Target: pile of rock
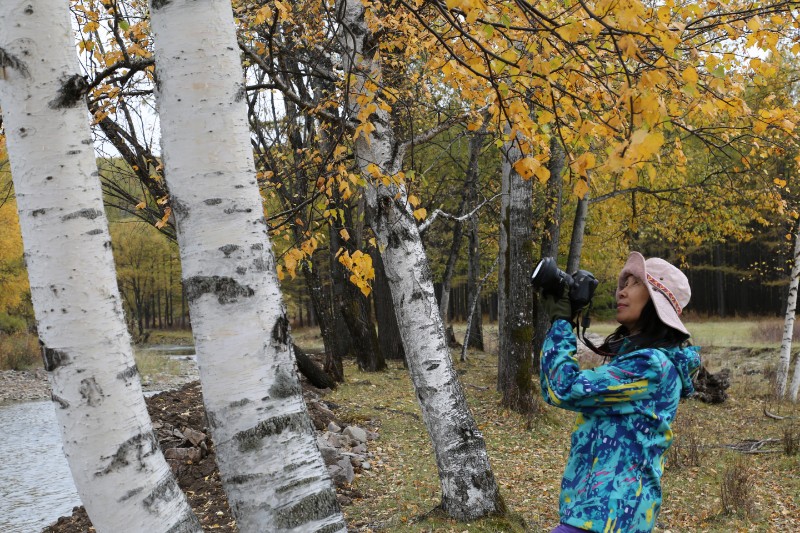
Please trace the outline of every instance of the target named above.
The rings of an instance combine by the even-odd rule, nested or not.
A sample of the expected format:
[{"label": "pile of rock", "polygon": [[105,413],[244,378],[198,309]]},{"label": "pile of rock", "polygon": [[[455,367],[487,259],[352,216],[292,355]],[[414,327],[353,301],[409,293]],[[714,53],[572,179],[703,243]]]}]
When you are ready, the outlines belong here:
[{"label": "pile of rock", "polygon": [[317,431],[317,443],[332,479],[337,487],[343,487],[352,482],[356,473],[371,469],[373,454],[367,448],[368,441],[378,439],[378,433],[353,425],[346,425],[337,419],[333,411],[337,406],[331,402],[327,402],[321,399],[319,394],[313,390],[306,389],[303,394],[313,423]]},{"label": "pile of rock", "polygon": [[18,371],[12,370],[0,371],[0,403],[27,401],[44,400],[50,398],[50,388],[48,378],[46,372],[42,369],[35,369],[27,371]]}]

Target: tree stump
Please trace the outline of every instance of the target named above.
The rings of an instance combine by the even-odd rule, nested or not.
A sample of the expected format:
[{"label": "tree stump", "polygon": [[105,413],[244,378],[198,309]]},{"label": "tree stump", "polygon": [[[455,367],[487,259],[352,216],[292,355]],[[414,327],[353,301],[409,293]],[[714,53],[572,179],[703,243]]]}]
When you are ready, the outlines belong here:
[{"label": "tree stump", "polygon": [[696,393],[693,397],[707,403],[715,404],[722,403],[727,399],[728,395],[726,391],[730,386],[731,382],[730,370],[725,368],[714,374],[710,373],[702,364],[699,370],[693,381]]}]

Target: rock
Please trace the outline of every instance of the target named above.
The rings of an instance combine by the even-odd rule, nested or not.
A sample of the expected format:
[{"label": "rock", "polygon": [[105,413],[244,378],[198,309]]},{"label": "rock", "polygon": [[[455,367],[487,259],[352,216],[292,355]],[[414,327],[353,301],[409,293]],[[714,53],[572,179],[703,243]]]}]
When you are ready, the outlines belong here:
[{"label": "rock", "polygon": [[200,445],[207,437],[205,433],[198,431],[188,427],[184,427],[182,432],[188,441],[192,443],[192,445],[196,447]]},{"label": "rock", "polygon": [[337,424],[332,421],[328,424],[327,430],[330,432],[335,433],[339,433],[343,430]]},{"label": "rock", "polygon": [[363,429],[357,426],[349,426],[344,429],[342,433],[347,436],[352,438],[355,441],[359,443],[367,443],[367,432]]}]

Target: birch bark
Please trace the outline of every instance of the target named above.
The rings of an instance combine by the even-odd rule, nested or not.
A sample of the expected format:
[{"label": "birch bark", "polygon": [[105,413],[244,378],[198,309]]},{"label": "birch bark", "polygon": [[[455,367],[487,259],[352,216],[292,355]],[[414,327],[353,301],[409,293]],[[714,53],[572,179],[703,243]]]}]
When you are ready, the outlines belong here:
[{"label": "birch bark", "polygon": [[176,532],[198,532],[202,531],[160,451],[146,409],[120,300],[84,95],[86,88],[75,53],[67,1],[59,0],[5,0],[0,3],[0,97],[28,269],[32,300],[64,449],[79,495],[95,528],[101,532],[116,531],[122,523],[129,531]]},{"label": "birch bark", "polygon": [[279,532],[346,531],[346,527],[304,403],[296,372],[286,311],[282,301],[256,177],[248,127],[243,73],[237,44],[231,4],[226,0],[151,0],[151,16],[158,79],[157,100],[160,113],[165,174],[173,208],[205,404],[223,483],[240,532]]},{"label": "birch bark", "polygon": [[[798,288],[800,284],[800,222],[795,226],[795,240],[793,262],[790,277],[790,282],[787,297],[787,305],[784,322],[784,327],[779,362],[776,379],[776,388],[775,393],[777,398],[783,398],[786,394],[786,390],[790,366],[792,341],[796,311]],[[793,384],[789,394],[791,401],[796,401],[798,385]],[[794,381],[800,382],[798,376],[799,367],[795,370]]]},{"label": "birch bark", "polygon": [[[386,184],[372,172],[377,168],[383,176],[395,176],[402,168],[403,150],[396,141],[389,112],[377,107],[363,119],[375,128],[370,132],[366,128],[355,139],[355,157],[366,181],[367,217],[378,241],[394,303],[409,370],[432,443],[441,482],[443,510],[456,519],[468,520],[494,513],[504,513],[505,508],[490,466],[484,440],[468,408],[464,394],[455,374],[433,288],[431,273],[414,218],[408,204],[405,187],[398,183]],[[355,120],[380,84],[381,66],[377,40],[366,23],[364,4],[359,0],[340,0],[337,4],[345,75],[348,80],[348,116]]]},{"label": "birch bark", "polygon": [[533,408],[533,333],[534,321],[532,300],[534,292],[529,278],[533,270],[532,249],[532,182],[525,179],[513,169],[513,164],[523,157],[516,140],[505,144],[502,174],[502,190],[500,232],[500,259],[498,279],[498,289],[500,305],[499,322],[498,391],[502,393],[502,404],[519,412],[530,412]]}]

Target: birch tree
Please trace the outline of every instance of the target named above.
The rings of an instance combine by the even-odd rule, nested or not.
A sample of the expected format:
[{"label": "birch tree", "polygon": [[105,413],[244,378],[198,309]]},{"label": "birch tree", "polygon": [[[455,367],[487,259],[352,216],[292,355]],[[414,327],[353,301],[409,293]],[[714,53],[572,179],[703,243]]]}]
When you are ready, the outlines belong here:
[{"label": "birch tree", "polygon": [[339,0],[336,5],[345,76],[348,81],[347,108],[349,119],[355,122],[354,156],[366,182],[367,218],[377,239],[394,303],[409,370],[436,459],[442,491],[441,509],[456,519],[467,520],[506,511],[489,463],[484,439],[473,418],[454,370],[434,292],[431,273],[402,176],[403,158],[406,147],[397,142],[391,116],[379,94],[382,72],[378,41],[366,19],[376,14],[367,12],[361,0]]},{"label": "birch tree", "polygon": [[240,531],[302,532],[347,530],[332,485],[319,450],[296,375],[288,322],[279,287],[256,177],[249,135],[243,78],[230,1],[224,0],[152,0],[151,13],[157,76],[157,102],[160,114],[165,172],[175,218],[183,269],[182,273],[190,308],[203,395],[223,484]]},{"label": "birch tree", "polygon": [[[775,394],[777,398],[785,398],[790,367],[792,342],[796,311],[798,288],[800,284],[800,224],[796,224],[794,235],[795,241],[794,245],[793,260],[787,297],[787,301],[779,363],[777,373]],[[798,386],[794,382],[800,383],[798,376],[799,367],[795,370],[794,379],[789,396],[792,401],[796,401]]]},{"label": "birch tree", "polygon": [[502,187],[498,288],[499,312],[499,341],[497,386],[502,395],[503,405],[520,412],[529,412],[533,407],[533,370],[532,347],[534,320],[532,300],[534,293],[529,279],[533,270],[532,247],[532,184],[530,176],[523,177],[519,172],[526,171],[525,166],[520,163],[525,161],[520,146],[521,139],[514,139],[506,143],[503,156]]},{"label": "birch tree", "polygon": [[0,98],[26,256],[33,304],[64,449],[78,492],[94,527],[101,532],[115,531],[122,523],[129,531],[176,532],[198,532],[202,530],[161,453],[147,413],[121,305],[84,97],[86,83],[79,70],[66,3],[62,0],[8,0],[0,3]]}]

